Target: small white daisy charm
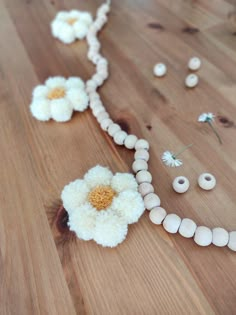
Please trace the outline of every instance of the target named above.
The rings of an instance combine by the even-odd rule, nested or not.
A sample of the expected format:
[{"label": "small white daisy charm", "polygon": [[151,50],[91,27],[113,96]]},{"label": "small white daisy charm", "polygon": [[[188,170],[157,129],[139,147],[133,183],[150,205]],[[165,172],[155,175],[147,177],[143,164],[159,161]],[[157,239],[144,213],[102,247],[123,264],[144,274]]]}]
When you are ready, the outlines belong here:
[{"label": "small white daisy charm", "polygon": [[92,23],[93,19],[91,14],[87,12],[77,11],[78,10],[74,10],[70,11],[62,11],[58,13],[53,21],[52,20],[51,27],[52,35],[60,40],[65,44],[69,44],[73,43],[76,39],[80,40],[85,38],[88,32],[89,28]]},{"label": "small white daisy charm", "polygon": [[78,238],[88,241],[93,240],[98,244],[104,247],[114,247],[125,240],[128,230],[128,225],[137,222],[145,210],[143,199],[138,191],[138,185],[133,175],[128,173],[116,173],[114,176],[109,169],[98,165],[89,170],[85,175],[83,179],[78,179],[65,186],[61,195],[64,207],[68,213],[69,218],[68,223],[70,230],[75,232]]},{"label": "small white daisy charm", "polygon": [[36,87],[33,91],[32,98],[32,102],[30,108],[32,115],[37,119],[43,121],[48,121],[49,119],[53,119],[58,122],[65,122],[70,120],[72,116],[74,110],[82,112],[88,107],[89,99],[87,94],[85,90],[85,85],[83,81],[79,78],[72,77],[68,79],[61,77],[52,77],[47,80],[44,85],[40,85]]}]

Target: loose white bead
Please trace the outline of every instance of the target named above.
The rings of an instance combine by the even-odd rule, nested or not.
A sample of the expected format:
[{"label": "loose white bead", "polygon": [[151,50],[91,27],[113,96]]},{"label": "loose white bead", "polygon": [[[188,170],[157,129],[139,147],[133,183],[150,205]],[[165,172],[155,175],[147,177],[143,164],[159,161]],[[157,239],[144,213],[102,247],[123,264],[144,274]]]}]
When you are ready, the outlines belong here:
[{"label": "loose white bead", "polygon": [[136,151],[134,156],[135,160],[141,159],[147,161],[149,160],[149,154],[147,150],[143,149],[140,149]]},{"label": "loose white bead", "polygon": [[229,233],[229,239],[228,246],[232,251],[236,251],[236,231],[233,231]]},{"label": "loose white bead", "polygon": [[140,139],[136,142],[135,146],[135,150],[144,149],[148,150],[149,148],[149,143],[144,139]]},{"label": "loose white bead", "polygon": [[154,192],[154,188],[150,183],[144,182],[140,184],[138,188],[139,192],[142,196],[143,198],[146,195]]},{"label": "loose white bead", "polygon": [[147,183],[151,183],[152,179],[152,176],[150,172],[146,171],[141,171],[136,174],[136,179],[139,184],[142,183],[146,182]]},{"label": "loose white bead", "polygon": [[109,118],[109,114],[105,111],[101,111],[103,112],[99,112],[98,116],[97,114],[97,119],[100,124],[102,121],[102,120]]},{"label": "loose white bead", "polygon": [[189,88],[192,88],[196,86],[197,86],[197,85],[199,81],[199,79],[197,75],[195,74],[190,74],[186,77],[185,81],[185,85]]},{"label": "loose white bead", "polygon": [[101,124],[100,124],[102,129],[105,131],[107,131],[107,130],[112,123],[113,125],[113,121],[109,118],[107,119],[102,120]]},{"label": "loose white bead", "polygon": [[189,181],[186,177],[182,176],[179,176],[175,178],[172,184],[173,189],[178,193],[184,193],[188,190],[190,185]]},{"label": "loose white bead", "polygon": [[212,229],[213,238],[212,243],[217,246],[220,247],[226,246],[228,244],[229,240],[229,232],[224,229],[219,227]]},{"label": "loose white bead", "polygon": [[165,218],[163,222],[163,226],[166,231],[173,234],[177,232],[179,228],[181,223],[181,219],[178,215],[174,214],[168,214]]},{"label": "loose white bead", "polygon": [[125,144],[124,142],[125,147],[129,149],[133,149],[135,146],[136,141],[137,143],[138,138],[134,135],[128,135],[126,139],[125,140]]},{"label": "loose white bead", "polygon": [[212,174],[208,173],[204,173],[200,175],[198,179],[198,183],[201,188],[205,190],[209,190],[213,189],[216,185],[216,180],[214,176]]},{"label": "loose white bead", "polygon": [[144,198],[144,204],[146,209],[149,210],[154,209],[152,208],[158,207],[160,206],[160,202],[161,202],[159,197],[155,193],[151,193],[147,195]]},{"label": "loose white bead", "polygon": [[112,123],[114,124],[111,124],[108,128],[108,134],[113,137],[116,132],[122,129],[120,127],[118,124]]},{"label": "loose white bead", "polygon": [[161,77],[165,75],[167,71],[167,68],[165,64],[161,63],[158,63],[154,66],[153,71],[154,75],[158,77]]},{"label": "loose white bead", "polygon": [[135,160],[132,165],[132,168],[135,173],[140,172],[138,171],[146,170],[148,169],[148,165],[146,161],[142,160]]},{"label": "loose white bead", "polygon": [[207,246],[211,244],[212,240],[212,232],[208,227],[202,226],[198,226],[195,232],[194,239],[195,243],[199,245],[200,246]]},{"label": "loose white bead", "polygon": [[189,69],[194,71],[198,70],[201,66],[201,60],[197,57],[193,57],[189,60],[188,65],[188,67]]},{"label": "loose white bead", "polygon": [[127,136],[127,133],[125,131],[119,130],[121,131],[116,132],[113,137],[114,138],[114,142],[119,145],[123,145],[125,140]]},{"label": "loose white bead", "polygon": [[149,214],[149,219],[150,217],[151,222],[157,225],[160,225],[166,216],[167,214],[166,210],[161,207],[156,207],[152,209]]},{"label": "loose white bead", "polygon": [[197,227],[196,223],[192,220],[187,218],[184,218],[181,223],[179,230],[179,232],[182,236],[186,238],[192,238],[195,232]]}]

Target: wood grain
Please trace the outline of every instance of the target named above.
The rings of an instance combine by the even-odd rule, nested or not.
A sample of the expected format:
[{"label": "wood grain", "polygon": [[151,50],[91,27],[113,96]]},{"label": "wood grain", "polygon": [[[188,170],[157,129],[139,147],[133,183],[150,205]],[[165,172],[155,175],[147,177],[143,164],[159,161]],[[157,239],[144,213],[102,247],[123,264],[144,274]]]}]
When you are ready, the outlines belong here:
[{"label": "wood grain", "polygon": [[[114,171],[130,171],[133,153],[114,145],[110,138],[101,131],[90,111],[74,115],[70,122],[63,124],[38,122],[31,117],[28,107],[33,87],[53,75],[79,76],[87,80],[95,70],[86,57],[87,47],[84,41],[66,47],[51,37],[49,25],[57,11],[73,8],[95,12],[102,0],[50,0],[0,0],[0,35],[1,39],[0,68],[0,124],[1,180],[0,201],[0,314],[48,314],[53,315],[64,314],[216,314],[233,315],[236,311],[236,255],[225,248],[221,249],[215,247],[199,248],[190,240],[183,239],[180,235],[170,236],[162,228],[151,224],[146,213],[137,224],[130,226],[127,240],[115,249],[104,249],[91,242],[84,242],[76,239],[68,233],[62,217],[54,217],[61,191],[65,184],[82,176],[91,167],[97,164],[107,165]],[[106,106],[111,116],[130,132],[147,139],[151,145],[150,168],[154,178],[154,184],[165,208],[180,215],[193,218],[196,222],[210,227],[221,226],[229,230],[236,230],[235,192],[236,172],[235,122],[236,112],[236,38],[228,28],[227,19],[228,13],[235,10],[234,1],[212,0],[203,1],[177,0],[122,0],[113,2],[109,22],[100,36],[104,54],[110,62],[111,77],[100,92]],[[177,169],[166,168],[159,159],[164,150],[177,150],[188,143],[194,143],[193,147],[184,154],[184,167]],[[201,58],[203,65],[199,72],[200,84],[195,90],[186,90],[183,83],[188,72],[186,64],[189,58],[196,55]],[[200,125],[197,121],[198,114],[206,111],[217,113],[216,126],[223,140],[221,147],[208,127]],[[196,184],[197,176],[206,170],[215,174],[218,184],[214,191],[208,193],[200,190]],[[191,183],[191,190],[181,197],[171,190],[171,182],[176,175],[186,175]],[[162,79],[155,79],[152,74],[152,67],[157,62],[165,62],[168,67],[168,75]]]}]

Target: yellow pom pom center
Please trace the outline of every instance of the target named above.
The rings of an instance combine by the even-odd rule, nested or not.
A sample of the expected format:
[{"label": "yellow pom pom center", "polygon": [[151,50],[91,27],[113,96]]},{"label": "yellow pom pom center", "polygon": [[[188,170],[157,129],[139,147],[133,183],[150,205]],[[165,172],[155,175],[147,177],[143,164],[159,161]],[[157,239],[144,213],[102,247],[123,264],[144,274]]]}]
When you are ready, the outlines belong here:
[{"label": "yellow pom pom center", "polygon": [[65,95],[66,93],[64,88],[62,87],[58,87],[53,89],[48,93],[47,98],[50,100],[59,99],[65,97]]},{"label": "yellow pom pom center", "polygon": [[71,25],[72,25],[78,21],[78,18],[69,18],[67,21],[68,24]]},{"label": "yellow pom pom center", "polygon": [[95,187],[89,194],[88,199],[92,206],[98,210],[98,211],[107,209],[111,204],[113,199],[116,194],[116,192],[109,186],[103,186],[102,185]]}]

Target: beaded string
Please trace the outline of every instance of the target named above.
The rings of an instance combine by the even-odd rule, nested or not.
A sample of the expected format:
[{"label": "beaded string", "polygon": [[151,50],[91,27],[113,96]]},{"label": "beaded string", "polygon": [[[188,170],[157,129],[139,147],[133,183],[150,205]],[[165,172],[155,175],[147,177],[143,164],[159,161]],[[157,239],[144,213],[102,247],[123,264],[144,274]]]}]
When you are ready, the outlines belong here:
[{"label": "beaded string", "polygon": [[107,16],[110,11],[111,0],[108,0],[98,8],[96,17],[89,30],[87,36],[87,42],[89,47],[88,54],[88,58],[96,67],[96,72],[91,79],[86,82],[86,90],[89,96],[91,110],[103,130],[109,134],[117,145],[124,146],[128,149],[135,150],[134,159],[132,168],[139,186],[139,191],[144,199],[145,208],[150,211],[149,215],[150,219],[153,223],[158,225],[162,224],[166,231],[173,234],[179,232],[184,238],[194,238],[195,243],[201,246],[206,246],[213,244],[219,247],[228,246],[232,251],[236,251],[236,231],[229,232],[224,229],[219,227],[212,229],[205,226],[198,226],[193,220],[186,218],[182,219],[174,213],[168,214],[164,208],[160,207],[161,202],[159,196],[154,192],[154,188],[152,184],[152,174],[148,171],[149,149],[149,144],[147,140],[143,139],[138,139],[137,135],[128,134],[116,123],[111,119],[103,104],[97,89],[102,86],[105,80],[109,78],[108,67],[108,60],[102,56],[100,52],[101,44],[96,36],[106,23],[108,19]]}]

